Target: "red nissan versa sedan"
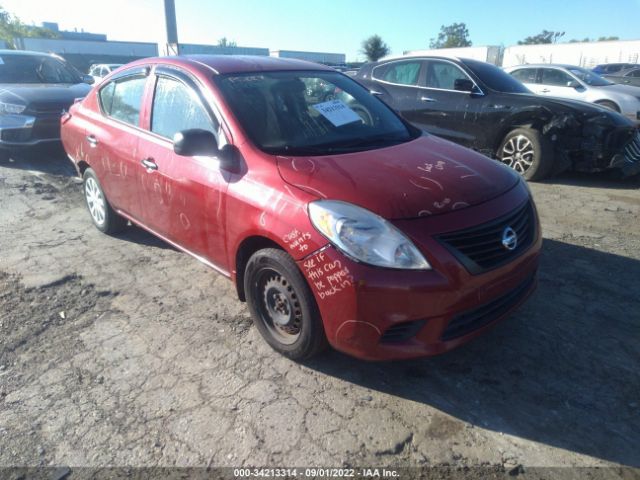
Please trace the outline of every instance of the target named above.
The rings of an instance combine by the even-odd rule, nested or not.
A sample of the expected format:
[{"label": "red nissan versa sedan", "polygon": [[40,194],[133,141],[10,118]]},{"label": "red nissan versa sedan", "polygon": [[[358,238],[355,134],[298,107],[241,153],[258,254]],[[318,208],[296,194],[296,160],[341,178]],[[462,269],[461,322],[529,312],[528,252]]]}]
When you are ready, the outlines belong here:
[{"label": "red nissan versa sedan", "polygon": [[[132,221],[235,281],[239,299],[246,300],[260,333],[275,350],[295,360],[309,357],[329,345],[363,359],[401,359],[438,354],[461,345],[506,316],[529,296],[535,287],[541,236],[536,210],[526,183],[512,170],[481,155],[413,128],[357,82],[327,67],[306,62],[265,57],[191,56],[140,60],[115,71],[62,118],[62,141],[83,179],[86,202],[96,228],[110,234]],[[339,93],[329,100],[312,97],[320,81]]]}]

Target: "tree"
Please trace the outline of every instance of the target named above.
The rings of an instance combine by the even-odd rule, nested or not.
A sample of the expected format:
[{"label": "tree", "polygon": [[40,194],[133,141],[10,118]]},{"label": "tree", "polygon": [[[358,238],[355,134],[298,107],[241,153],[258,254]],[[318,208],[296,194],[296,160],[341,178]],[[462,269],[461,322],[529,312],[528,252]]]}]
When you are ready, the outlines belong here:
[{"label": "tree", "polygon": [[530,36],[521,41],[518,41],[518,45],[523,45],[546,44],[557,43],[558,39],[565,35],[565,32],[560,32],[544,30],[542,32],[534,36]]},{"label": "tree", "polygon": [[220,47],[237,47],[237,43],[234,41],[229,40],[225,37],[223,37],[218,40],[218,44],[216,44]]},{"label": "tree", "polygon": [[16,38],[29,37],[52,38],[59,38],[59,33],[46,28],[26,25],[18,18],[5,10],[0,5],[0,40],[4,40],[9,48],[15,48],[14,39]]},{"label": "tree", "polygon": [[607,37],[603,36],[596,39],[592,39],[588,37],[584,38],[583,40],[573,39],[568,42],[570,43],[584,43],[595,42],[610,41],[614,41],[619,40],[619,36],[609,36]]},{"label": "tree", "polygon": [[437,49],[444,48],[467,47],[473,45],[469,38],[469,33],[465,23],[454,23],[448,26],[441,26],[440,32],[438,35],[437,39],[430,39],[430,48]]},{"label": "tree", "polygon": [[370,61],[374,62],[383,57],[389,54],[390,50],[389,46],[385,43],[379,35],[373,35],[362,42],[362,47],[361,51],[366,57]]}]

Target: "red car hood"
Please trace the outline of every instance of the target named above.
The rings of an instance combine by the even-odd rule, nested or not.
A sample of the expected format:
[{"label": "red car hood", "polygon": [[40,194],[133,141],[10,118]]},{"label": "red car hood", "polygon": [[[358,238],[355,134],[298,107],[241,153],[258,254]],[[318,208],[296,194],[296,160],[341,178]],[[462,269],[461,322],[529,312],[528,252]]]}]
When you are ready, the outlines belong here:
[{"label": "red car hood", "polygon": [[511,169],[478,153],[434,136],[428,135],[406,143],[385,148],[346,154],[306,157],[277,157],[280,175],[287,183],[322,198],[346,201],[368,209],[387,219],[404,219],[437,214],[483,203],[511,189],[519,180],[519,176]]}]

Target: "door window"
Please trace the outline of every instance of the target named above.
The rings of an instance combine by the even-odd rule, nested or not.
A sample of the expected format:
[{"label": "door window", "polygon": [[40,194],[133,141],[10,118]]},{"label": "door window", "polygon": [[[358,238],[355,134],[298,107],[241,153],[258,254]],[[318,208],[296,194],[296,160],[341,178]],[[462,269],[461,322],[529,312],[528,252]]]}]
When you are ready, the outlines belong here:
[{"label": "door window", "polygon": [[170,139],[179,131],[190,129],[201,129],[210,131],[215,134],[216,129],[209,115],[200,101],[195,91],[181,82],[170,78],[160,76],[157,81],[153,103],[151,123],[151,130],[161,136]]},{"label": "door window", "polygon": [[533,68],[525,68],[523,69],[519,69],[512,72],[511,71],[511,75],[518,80],[523,83],[536,83],[536,77],[537,69]]},{"label": "door window", "polygon": [[567,87],[569,82],[576,81],[571,76],[561,70],[544,68],[542,71],[542,84],[546,85]]},{"label": "door window", "polygon": [[451,63],[443,61],[429,61],[426,78],[426,87],[451,90],[455,90],[455,81],[458,79],[470,80],[468,76],[458,67]]},{"label": "door window", "polygon": [[640,78],[640,69],[636,69],[626,74],[628,75],[625,76],[629,77]]},{"label": "door window", "polygon": [[146,77],[127,77],[117,81],[112,81],[100,90],[99,95],[101,107],[104,113],[110,117],[135,126],[139,125],[140,110],[146,81]]},{"label": "door window", "polygon": [[374,72],[375,78],[396,84],[405,85],[417,85],[421,62],[419,61],[410,61],[408,62],[396,62],[387,65],[378,72]]}]

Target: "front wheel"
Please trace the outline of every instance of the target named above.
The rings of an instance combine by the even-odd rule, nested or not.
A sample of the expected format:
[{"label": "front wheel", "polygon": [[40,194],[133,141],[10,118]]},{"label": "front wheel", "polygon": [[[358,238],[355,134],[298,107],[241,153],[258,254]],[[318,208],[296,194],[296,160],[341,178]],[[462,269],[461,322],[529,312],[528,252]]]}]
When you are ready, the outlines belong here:
[{"label": "front wheel", "polygon": [[293,360],[301,360],[313,356],[326,348],[327,342],[319,311],[312,293],[306,281],[292,258],[285,252],[275,249],[263,249],[253,254],[246,266],[244,284],[248,306],[258,330],[269,345],[275,350]]},{"label": "front wheel", "polygon": [[508,133],[500,145],[496,155],[499,160],[520,174],[527,180],[535,181],[544,179],[550,175],[553,164],[554,157],[553,147],[549,141],[541,135],[539,131],[529,128],[517,128]]}]

